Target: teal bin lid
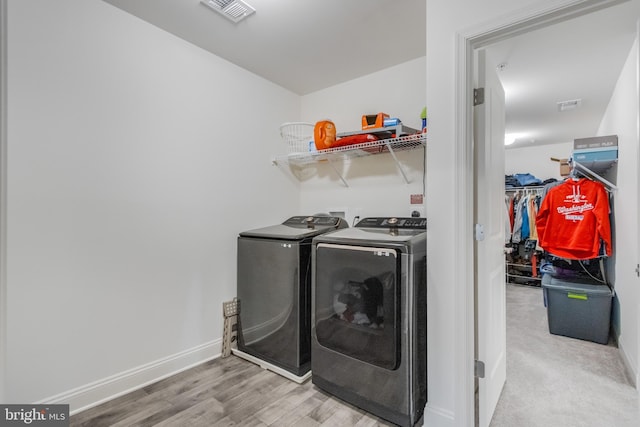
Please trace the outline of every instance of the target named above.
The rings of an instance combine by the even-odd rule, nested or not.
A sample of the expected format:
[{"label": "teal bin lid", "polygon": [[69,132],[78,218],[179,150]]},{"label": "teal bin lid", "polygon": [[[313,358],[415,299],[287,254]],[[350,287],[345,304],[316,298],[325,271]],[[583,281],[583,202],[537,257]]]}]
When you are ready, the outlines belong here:
[{"label": "teal bin lid", "polygon": [[612,297],[612,292],[608,285],[591,280],[568,278],[558,278],[548,274],[544,274],[541,283],[542,287],[551,290],[555,290],[563,292],[571,292],[587,294],[590,296],[605,296]]}]

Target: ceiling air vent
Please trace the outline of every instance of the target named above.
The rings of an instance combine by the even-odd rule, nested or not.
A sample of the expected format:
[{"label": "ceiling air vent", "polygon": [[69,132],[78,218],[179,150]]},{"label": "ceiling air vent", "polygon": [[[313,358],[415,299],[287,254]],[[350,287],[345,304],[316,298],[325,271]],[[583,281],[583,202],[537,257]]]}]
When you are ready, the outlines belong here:
[{"label": "ceiling air vent", "polygon": [[570,110],[576,109],[581,106],[581,99],[574,99],[576,100],[571,100],[559,102],[557,102],[557,107],[559,112],[562,112]]},{"label": "ceiling air vent", "polygon": [[255,13],[255,8],[240,0],[201,0],[202,3],[208,6],[212,9],[226,17],[228,19],[236,23]]}]

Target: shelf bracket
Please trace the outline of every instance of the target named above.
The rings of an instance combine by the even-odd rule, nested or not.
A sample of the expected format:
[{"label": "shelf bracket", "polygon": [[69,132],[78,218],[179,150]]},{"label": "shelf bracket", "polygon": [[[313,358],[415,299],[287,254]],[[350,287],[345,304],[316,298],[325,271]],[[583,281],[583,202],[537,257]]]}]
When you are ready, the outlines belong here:
[{"label": "shelf bracket", "polygon": [[327,158],[328,163],[341,180],[343,182],[344,186],[348,188],[349,186],[347,182],[344,178],[343,176],[338,170],[334,164],[334,162],[329,158]]},{"label": "shelf bracket", "polygon": [[403,168],[390,144],[387,144],[387,148],[389,152],[392,156],[399,170],[403,177],[406,184],[409,184],[410,182]]}]

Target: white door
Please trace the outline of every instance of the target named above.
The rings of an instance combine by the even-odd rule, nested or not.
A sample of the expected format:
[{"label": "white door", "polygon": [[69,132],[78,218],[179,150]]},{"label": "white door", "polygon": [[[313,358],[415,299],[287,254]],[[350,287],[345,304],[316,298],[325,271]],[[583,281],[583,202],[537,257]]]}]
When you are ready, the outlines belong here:
[{"label": "white door", "polygon": [[477,359],[484,364],[484,377],[477,380],[478,392],[478,415],[479,427],[485,427],[489,425],[506,378],[506,320],[504,244],[506,212],[504,200],[504,157],[505,99],[504,91],[494,68],[486,64],[485,50],[477,50],[476,88],[484,88],[484,100],[474,107],[475,179],[475,221],[483,230],[477,230],[475,258],[476,268],[476,343]]}]

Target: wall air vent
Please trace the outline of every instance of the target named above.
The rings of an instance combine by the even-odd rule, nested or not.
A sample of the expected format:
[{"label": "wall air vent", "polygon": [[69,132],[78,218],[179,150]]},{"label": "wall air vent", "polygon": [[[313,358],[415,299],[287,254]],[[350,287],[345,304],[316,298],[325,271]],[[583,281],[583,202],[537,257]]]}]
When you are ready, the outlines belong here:
[{"label": "wall air vent", "polygon": [[576,100],[571,100],[559,102],[557,102],[557,107],[559,112],[562,112],[570,110],[576,109],[581,106],[581,99],[574,99]]},{"label": "wall air vent", "polygon": [[240,0],[201,0],[201,3],[206,5],[235,23],[240,21],[255,13],[255,8]]}]

